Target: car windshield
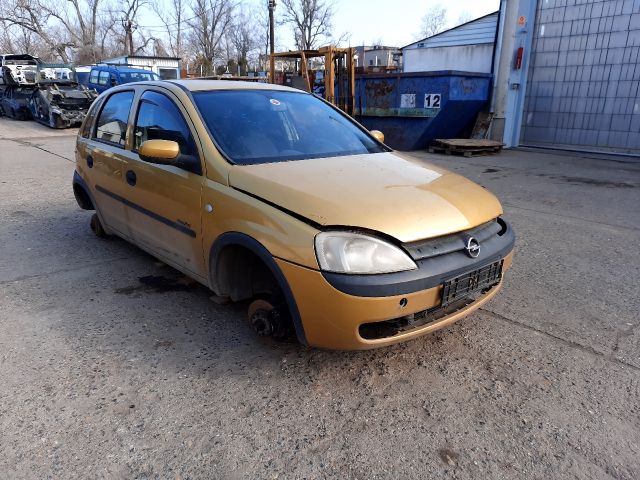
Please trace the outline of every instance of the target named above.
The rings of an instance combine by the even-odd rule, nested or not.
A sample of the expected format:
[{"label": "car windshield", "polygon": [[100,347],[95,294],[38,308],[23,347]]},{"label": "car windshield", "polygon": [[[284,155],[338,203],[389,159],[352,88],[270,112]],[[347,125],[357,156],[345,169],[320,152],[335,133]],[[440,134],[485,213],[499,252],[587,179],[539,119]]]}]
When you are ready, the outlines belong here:
[{"label": "car windshield", "polygon": [[159,76],[152,72],[120,72],[120,76],[122,80],[122,83],[127,83],[143,81],[152,81],[159,80]]},{"label": "car windshield", "polygon": [[194,93],[195,102],[210,132],[221,149],[234,162],[240,164],[253,164],[383,152],[385,148],[340,112],[313,96],[305,93],[271,90],[219,90]]}]

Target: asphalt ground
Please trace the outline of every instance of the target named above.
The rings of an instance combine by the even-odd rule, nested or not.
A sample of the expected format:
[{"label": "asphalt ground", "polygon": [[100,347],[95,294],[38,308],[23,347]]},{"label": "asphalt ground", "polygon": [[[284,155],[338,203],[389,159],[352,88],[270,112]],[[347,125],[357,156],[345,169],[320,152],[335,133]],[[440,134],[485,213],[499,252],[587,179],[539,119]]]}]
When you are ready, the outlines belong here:
[{"label": "asphalt ground", "polygon": [[450,168],[482,184],[498,195],[517,234],[516,256],[501,293],[480,311],[441,332],[404,344],[368,352],[334,352],[306,348],[292,342],[277,343],[256,337],[248,324],[244,306],[215,304],[210,292],[122,240],[98,240],[88,228],[90,213],[78,209],[71,190],[75,130],[55,131],[34,124],[0,120],[0,478],[14,478],[361,478],[528,478],[640,479],[640,164],[578,155],[512,151],[489,157],[467,158],[414,153],[417,161],[428,161]]}]

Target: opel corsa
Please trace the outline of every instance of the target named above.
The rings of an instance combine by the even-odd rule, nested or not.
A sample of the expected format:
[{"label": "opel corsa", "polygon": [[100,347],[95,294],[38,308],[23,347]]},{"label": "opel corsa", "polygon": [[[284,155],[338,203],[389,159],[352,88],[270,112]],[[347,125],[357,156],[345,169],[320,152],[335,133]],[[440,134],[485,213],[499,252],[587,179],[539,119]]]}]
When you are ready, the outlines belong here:
[{"label": "opel corsa", "polygon": [[251,322],[259,334],[278,337],[294,331],[302,344],[333,349],[369,349],[411,339],[449,325],[481,307],[500,290],[505,272],[512,262],[514,234],[497,199],[485,189],[456,174],[416,160],[385,146],[381,132],[370,132],[330,104],[308,93],[275,85],[222,81],[186,80],[135,83],[112,88],[96,99],[78,135],[73,188],[79,207],[95,211],[90,223],[97,236],[118,235],[205,285],[220,296],[247,303]]}]

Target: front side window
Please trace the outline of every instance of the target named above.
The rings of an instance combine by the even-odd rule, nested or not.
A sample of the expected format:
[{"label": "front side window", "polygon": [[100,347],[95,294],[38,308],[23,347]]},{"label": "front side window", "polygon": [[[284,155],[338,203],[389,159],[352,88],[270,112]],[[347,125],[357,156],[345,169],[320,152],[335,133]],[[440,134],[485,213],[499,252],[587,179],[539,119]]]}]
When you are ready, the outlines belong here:
[{"label": "front side window", "polygon": [[91,70],[89,82],[95,84],[99,83],[98,82],[98,77],[99,73],[98,70]]},{"label": "front side window", "polygon": [[179,145],[181,154],[196,157],[197,153],[194,139],[184,118],[174,103],[166,95],[153,91],[146,91],[141,98],[134,131],[134,149],[138,150],[141,144],[146,141],[155,139],[175,141]]},{"label": "front side window", "polygon": [[83,123],[81,127],[80,132],[81,137],[86,138],[90,138],[91,126],[92,126],[97,112],[102,102],[102,99],[96,99],[91,106]]},{"label": "front side window", "polygon": [[345,115],[313,96],[305,93],[273,90],[219,90],[194,92],[195,103],[206,125],[220,148],[234,162],[240,164],[252,164],[384,152],[385,148]]},{"label": "front side window", "polygon": [[134,95],[133,91],[117,92],[110,96],[107,100],[97,119],[95,137],[98,140],[119,146],[124,148],[126,141],[126,134],[128,119]]},{"label": "front side window", "polygon": [[101,71],[103,72],[100,72],[98,82],[99,85],[107,85],[109,78],[109,72],[105,71]]}]

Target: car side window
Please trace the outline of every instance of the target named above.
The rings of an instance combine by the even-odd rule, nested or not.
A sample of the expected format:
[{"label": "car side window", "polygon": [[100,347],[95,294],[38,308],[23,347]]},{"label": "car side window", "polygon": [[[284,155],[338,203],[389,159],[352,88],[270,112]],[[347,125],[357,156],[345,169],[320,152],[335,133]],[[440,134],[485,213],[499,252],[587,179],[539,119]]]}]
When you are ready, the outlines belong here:
[{"label": "car side window", "polygon": [[112,94],[106,101],[98,117],[96,124],[95,139],[124,148],[126,140],[126,133],[129,114],[134,96],[134,91],[125,91]]},{"label": "car side window", "polygon": [[86,138],[90,138],[92,126],[94,122],[97,113],[102,103],[102,99],[96,99],[91,106],[88,112],[85,120],[82,125],[80,132],[81,137]]},{"label": "car side window", "polygon": [[181,154],[198,158],[198,154],[195,142],[190,130],[183,116],[175,104],[166,95],[153,91],[147,91],[142,95],[137,115],[134,133],[134,150],[138,150],[141,144],[148,140],[158,139],[175,141],[179,144]]},{"label": "car side window", "polygon": [[105,71],[101,71],[103,72],[100,72],[98,82],[99,85],[107,85],[109,78],[109,72]]},{"label": "car side window", "polygon": [[98,77],[99,73],[98,70],[91,70],[89,80],[89,82],[93,84],[97,84],[98,82]]}]

